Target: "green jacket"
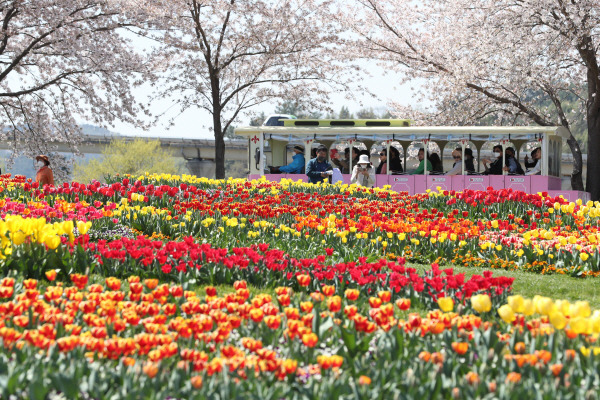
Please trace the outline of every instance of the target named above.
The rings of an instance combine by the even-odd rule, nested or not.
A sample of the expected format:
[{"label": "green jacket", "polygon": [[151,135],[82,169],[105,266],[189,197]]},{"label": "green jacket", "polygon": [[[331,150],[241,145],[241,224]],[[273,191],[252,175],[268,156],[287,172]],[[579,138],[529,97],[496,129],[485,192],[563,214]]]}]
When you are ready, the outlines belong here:
[{"label": "green jacket", "polygon": [[[409,174],[412,174],[410,175],[420,174],[424,174],[424,161],[421,161],[419,165],[416,170]],[[432,165],[428,159],[427,161],[427,171],[431,171],[432,169]]]}]

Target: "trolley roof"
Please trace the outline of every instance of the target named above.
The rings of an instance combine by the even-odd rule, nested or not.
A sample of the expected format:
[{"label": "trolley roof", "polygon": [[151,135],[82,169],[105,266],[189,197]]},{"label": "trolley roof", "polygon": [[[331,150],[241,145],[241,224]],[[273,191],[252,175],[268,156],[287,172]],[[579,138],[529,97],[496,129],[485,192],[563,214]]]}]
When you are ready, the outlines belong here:
[{"label": "trolley roof", "polygon": [[250,138],[256,135],[265,134],[267,139],[290,141],[296,138],[306,138],[326,140],[343,140],[349,138],[361,140],[409,140],[414,141],[423,139],[448,141],[466,139],[473,141],[526,140],[534,140],[542,137],[557,136],[568,139],[569,133],[566,128],[557,126],[418,126],[410,126],[410,120],[387,119],[383,120],[376,119],[364,120],[306,120],[284,120],[284,126],[271,126],[243,127],[235,129],[235,134]]}]

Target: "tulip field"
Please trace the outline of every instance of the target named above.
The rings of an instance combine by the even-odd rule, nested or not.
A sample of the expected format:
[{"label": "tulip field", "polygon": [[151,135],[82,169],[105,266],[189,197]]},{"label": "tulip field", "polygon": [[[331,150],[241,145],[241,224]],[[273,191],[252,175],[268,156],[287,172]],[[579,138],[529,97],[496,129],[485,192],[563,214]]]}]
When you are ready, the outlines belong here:
[{"label": "tulip field", "polygon": [[574,283],[600,279],[600,203],[571,203],[559,197],[502,190],[451,192],[440,191],[411,196],[382,189],[364,189],[353,186],[238,180],[218,181],[188,176],[153,175],[109,178],[108,183],[70,183],[42,188],[23,177],[0,176],[0,399],[297,399],[566,398],[596,399],[600,397],[600,313],[583,298],[564,299],[514,293],[512,273],[571,276]]}]

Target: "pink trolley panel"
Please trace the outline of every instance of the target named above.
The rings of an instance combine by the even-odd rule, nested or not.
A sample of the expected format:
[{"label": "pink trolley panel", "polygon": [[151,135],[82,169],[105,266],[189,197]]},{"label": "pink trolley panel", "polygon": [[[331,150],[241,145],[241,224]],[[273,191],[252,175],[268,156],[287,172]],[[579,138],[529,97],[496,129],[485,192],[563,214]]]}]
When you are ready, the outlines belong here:
[{"label": "pink trolley panel", "polygon": [[391,185],[391,190],[398,192],[408,192],[409,196],[415,194],[415,176],[409,175],[390,175],[389,178],[388,184]]},{"label": "pink trolley panel", "polygon": [[521,175],[517,176],[511,176],[504,176],[505,180],[505,188],[508,189],[510,188],[514,190],[522,191],[527,193],[531,193],[531,176],[525,176]]},{"label": "pink trolley panel", "polygon": [[437,188],[439,187],[443,190],[449,191],[453,189],[451,184],[452,182],[451,176],[433,176],[429,175],[431,176],[427,176],[427,189],[437,192]]}]

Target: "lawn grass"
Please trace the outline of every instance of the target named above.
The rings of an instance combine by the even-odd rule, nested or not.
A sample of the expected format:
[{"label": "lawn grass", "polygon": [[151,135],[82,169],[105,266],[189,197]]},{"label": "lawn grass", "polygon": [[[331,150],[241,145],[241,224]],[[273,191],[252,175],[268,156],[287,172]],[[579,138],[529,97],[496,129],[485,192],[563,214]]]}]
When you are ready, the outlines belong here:
[{"label": "lawn grass", "polygon": [[[575,278],[563,275],[543,275],[530,272],[492,269],[494,276],[506,276],[515,278],[512,294],[518,294],[531,299],[536,295],[546,296],[555,300],[564,299],[571,301],[585,300],[589,302],[592,309],[600,309],[600,278]],[[476,274],[482,275],[485,268],[453,266],[455,273],[464,273],[467,278]],[[252,297],[260,293],[266,293],[271,295],[275,298],[274,288],[258,288],[248,285],[249,290]],[[235,291],[232,285],[221,284],[215,286],[220,296]],[[419,274],[430,269],[430,265],[407,263],[407,266],[416,268]],[[192,285],[191,289],[200,295],[205,295],[206,283],[197,285]]]},{"label": "lawn grass", "polygon": [[[592,309],[600,309],[600,278],[576,278],[564,275],[543,275],[530,272],[496,269],[492,269],[494,276],[506,276],[515,278],[513,285],[513,294],[518,294],[530,298],[536,295],[540,295],[549,297],[555,300],[561,299],[565,299],[570,301],[585,300],[589,302]],[[468,277],[477,274],[481,275],[486,268],[453,266],[455,273],[463,273]],[[406,264],[415,268],[421,273],[429,268],[429,265],[413,264]]]}]

